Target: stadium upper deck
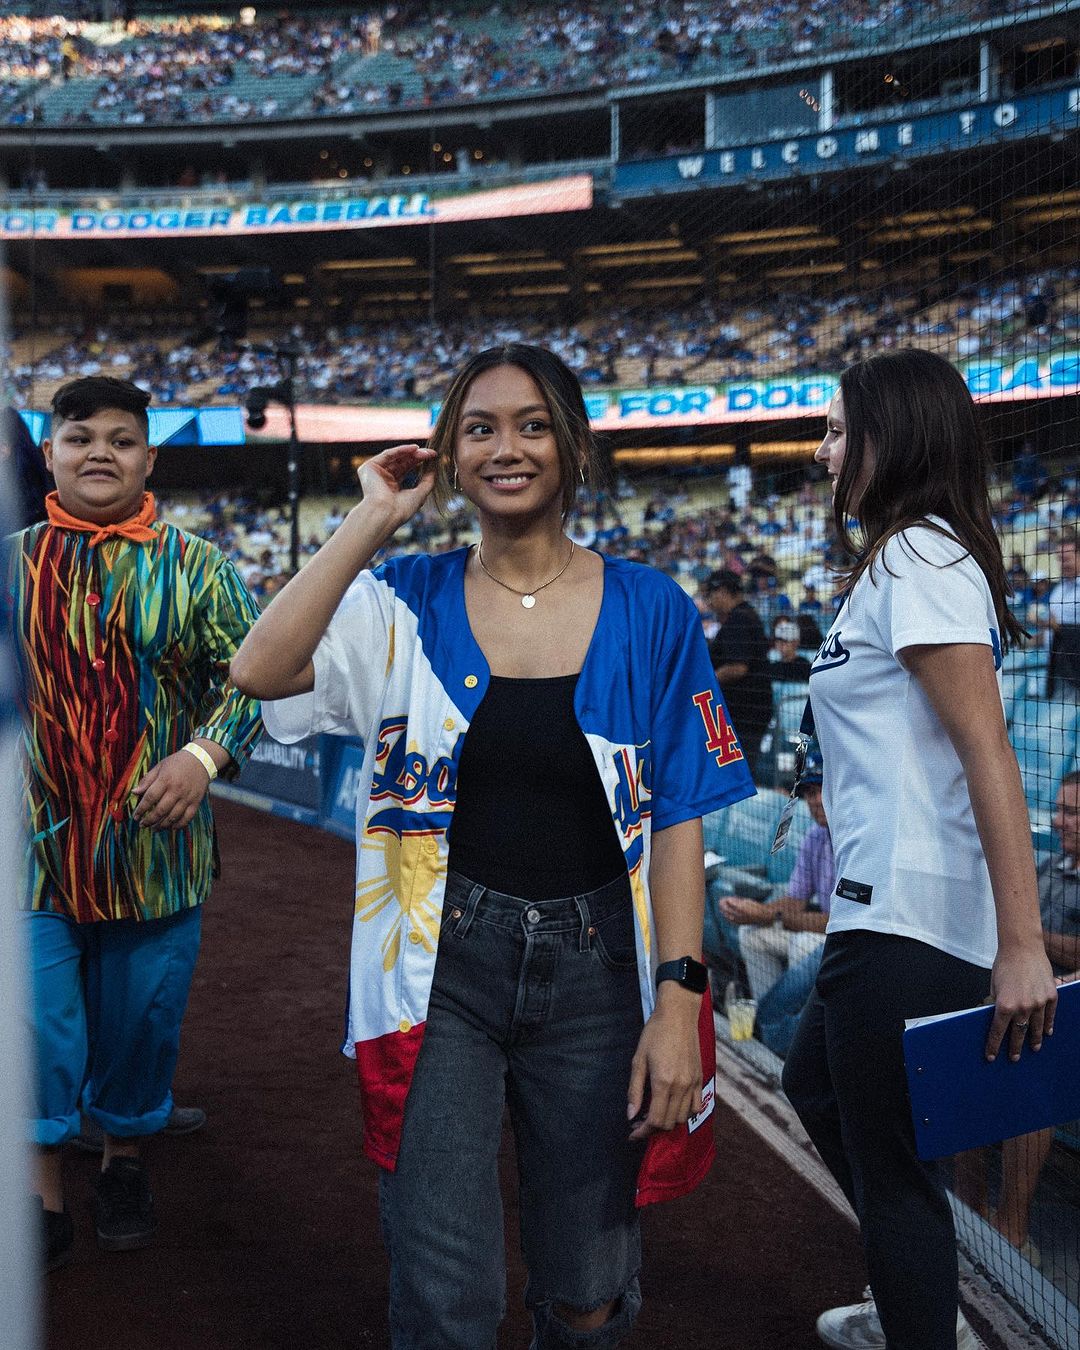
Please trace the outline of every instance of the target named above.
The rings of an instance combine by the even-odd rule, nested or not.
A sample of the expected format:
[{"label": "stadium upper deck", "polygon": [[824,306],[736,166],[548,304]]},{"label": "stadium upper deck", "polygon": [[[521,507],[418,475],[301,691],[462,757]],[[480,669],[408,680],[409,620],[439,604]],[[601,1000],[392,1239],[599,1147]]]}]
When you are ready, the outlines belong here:
[{"label": "stadium upper deck", "polygon": [[551,93],[735,76],[829,53],[839,56],[870,48],[888,50],[976,31],[1022,14],[1060,16],[1070,5],[1033,5],[1030,0],[771,0],[682,0],[659,13],[644,0],[594,0],[578,6],[497,4],[480,18],[447,3],[435,20],[417,3],[306,15],[284,12],[247,22],[222,15],[136,18],[126,25],[94,23],[65,16],[37,17],[14,14],[0,21],[0,114],[13,126],[35,123],[53,127],[111,124],[128,126],[261,119],[305,119]]}]

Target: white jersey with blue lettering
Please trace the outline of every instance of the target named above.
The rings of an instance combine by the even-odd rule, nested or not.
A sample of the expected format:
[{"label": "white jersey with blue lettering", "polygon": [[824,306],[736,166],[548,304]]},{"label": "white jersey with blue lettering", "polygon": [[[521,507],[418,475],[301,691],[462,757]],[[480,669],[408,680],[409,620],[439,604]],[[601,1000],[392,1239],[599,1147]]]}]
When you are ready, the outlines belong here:
[{"label": "white jersey with blue lettering", "polygon": [[[424,1031],[439,935],[459,760],[465,735],[489,684],[489,668],[468,624],[464,587],[467,551],[402,557],[360,574],[343,599],[315,653],[313,693],[262,704],[267,730],[286,743],[320,732],[360,736],[365,747],[357,798],[357,869],[346,1052],[357,1057],[364,1113],[365,1151],[385,1168],[394,1166],[406,1096]],[[634,901],[641,1002],[646,1019],[653,1011],[656,956],[648,879],[651,832],[684,822],[754,794],[754,788],[714,678],[697,610],[677,584],[652,568],[605,557],[602,607],[575,691],[575,713],[593,754],[625,856]],[[653,1137],[639,1183],[639,1204],[683,1193],[701,1180],[712,1156],[711,1129],[697,1130],[705,1112],[688,1128]],[[712,1054],[707,1012],[703,1019],[703,1063]],[[514,791],[514,765],[506,765],[506,791]]]},{"label": "white jersey with blue lettering", "polygon": [[[810,684],[815,726],[824,761],[823,802],[830,825],[838,877],[827,932],[865,929],[914,938],[976,965],[991,967],[997,946],[993,895],[962,766],[947,733],[918,682],[897,657],[904,648],[918,645],[975,644],[991,647],[1000,690],[1001,642],[991,589],[980,567],[955,539],[923,524],[894,535],[845,599],[812,666]],[[929,519],[946,530],[944,520]]]}]

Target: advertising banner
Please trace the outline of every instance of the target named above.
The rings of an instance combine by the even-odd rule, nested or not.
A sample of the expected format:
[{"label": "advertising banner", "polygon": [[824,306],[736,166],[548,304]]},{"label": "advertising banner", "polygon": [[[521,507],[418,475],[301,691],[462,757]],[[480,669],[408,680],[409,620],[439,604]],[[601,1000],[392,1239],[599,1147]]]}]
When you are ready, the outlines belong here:
[{"label": "advertising banner", "polygon": [[424,192],[321,197],[313,191],[311,200],[275,200],[272,195],[220,205],[200,205],[194,196],[187,205],[125,204],[101,208],[93,204],[57,207],[0,207],[0,239],[134,239],[213,236],[219,237],[348,230],[537,215],[590,209],[593,199],[591,175],[583,175],[490,189],[431,195]]},{"label": "advertising banner", "polygon": [[321,810],[321,738],[315,737],[286,746],[265,735],[255,748],[236,781],[239,788],[315,811]]},{"label": "advertising banner", "polygon": [[[710,384],[587,392],[585,400],[592,427],[599,432],[702,425],[732,425],[823,416],[839,383],[838,373],[780,375]],[[957,363],[977,403],[997,403],[1080,394],[1080,349],[1070,349],[1051,354],[983,358]],[[297,410],[301,439],[323,442],[425,441],[436,419],[440,404],[421,406],[333,406],[303,405]],[[286,439],[288,431],[284,409],[267,409],[267,425],[259,432],[248,431],[248,439]]]}]

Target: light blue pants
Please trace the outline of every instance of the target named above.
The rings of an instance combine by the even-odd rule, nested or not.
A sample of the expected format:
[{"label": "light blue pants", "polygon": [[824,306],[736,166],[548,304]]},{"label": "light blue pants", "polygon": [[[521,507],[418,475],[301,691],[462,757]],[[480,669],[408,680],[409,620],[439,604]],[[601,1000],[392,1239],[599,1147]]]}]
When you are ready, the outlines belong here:
[{"label": "light blue pants", "polygon": [[59,1145],[78,1134],[81,1109],[108,1133],[122,1138],[149,1135],[163,1128],[172,1109],[171,1086],[179,1048],[179,1036],[200,941],[201,905],[172,916],[149,922],[122,920],[80,924],[58,914],[35,912],[25,914],[33,983],[30,1025],[37,1059],[36,1118],[30,1122],[30,1138],[39,1145]]}]

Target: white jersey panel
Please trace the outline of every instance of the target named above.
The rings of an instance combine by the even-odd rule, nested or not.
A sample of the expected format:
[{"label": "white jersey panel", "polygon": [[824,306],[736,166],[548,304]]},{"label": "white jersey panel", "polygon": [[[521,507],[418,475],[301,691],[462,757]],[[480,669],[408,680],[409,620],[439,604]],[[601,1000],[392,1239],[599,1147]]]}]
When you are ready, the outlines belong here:
[{"label": "white jersey panel", "polygon": [[1000,640],[990,587],[977,563],[954,541],[925,526],[917,526],[890,540],[870,573],[863,574],[837,614],[811,671],[811,700],[824,763],[824,804],[831,826],[838,879],[827,931],[866,929],[915,938],[972,963],[989,968],[997,951],[993,897],[962,767],[945,730],[918,683],[897,658],[906,646],[960,643],[988,646],[1000,671]]}]

